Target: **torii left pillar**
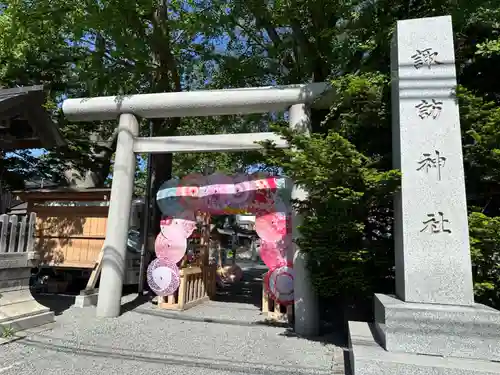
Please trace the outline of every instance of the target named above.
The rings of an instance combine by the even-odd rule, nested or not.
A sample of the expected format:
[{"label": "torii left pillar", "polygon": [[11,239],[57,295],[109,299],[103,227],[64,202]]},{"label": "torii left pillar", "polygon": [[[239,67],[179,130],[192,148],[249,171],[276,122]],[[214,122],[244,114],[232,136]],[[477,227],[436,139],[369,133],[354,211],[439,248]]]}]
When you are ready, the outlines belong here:
[{"label": "torii left pillar", "polygon": [[119,120],[117,144],[113,169],[113,176],[107,224],[103,255],[97,307],[97,317],[116,317],[120,316],[122,291],[125,273],[128,232],[136,163],[134,151],[134,138],[138,136],[139,130],[139,125],[136,117],[131,114],[121,114]]}]

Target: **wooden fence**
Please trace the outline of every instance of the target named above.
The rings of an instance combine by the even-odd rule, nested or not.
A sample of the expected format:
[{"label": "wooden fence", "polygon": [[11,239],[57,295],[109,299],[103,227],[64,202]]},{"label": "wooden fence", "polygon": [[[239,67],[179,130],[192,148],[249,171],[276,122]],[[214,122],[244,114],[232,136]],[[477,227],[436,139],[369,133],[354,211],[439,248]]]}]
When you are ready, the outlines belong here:
[{"label": "wooden fence", "polygon": [[291,323],[293,319],[294,310],[292,305],[282,305],[272,299],[269,295],[268,291],[266,290],[266,286],[264,282],[266,273],[262,277],[263,281],[262,288],[262,313],[268,320],[281,321]]},{"label": "wooden fence", "polygon": [[61,268],[92,269],[98,260],[105,238],[107,221],[108,207],[104,206],[35,206],[31,209],[37,214],[35,237],[36,245],[36,251],[43,265]]},{"label": "wooden fence", "polygon": [[29,252],[34,251],[34,238],[35,231],[36,213],[32,213],[20,217],[17,215],[8,215],[6,214],[0,215],[0,253]]},{"label": "wooden fence", "polygon": [[215,284],[216,270],[215,265],[211,266],[184,268],[180,270],[180,286],[174,295],[166,297],[159,297],[158,307],[163,309],[174,310],[186,310],[210,299],[215,295]]}]

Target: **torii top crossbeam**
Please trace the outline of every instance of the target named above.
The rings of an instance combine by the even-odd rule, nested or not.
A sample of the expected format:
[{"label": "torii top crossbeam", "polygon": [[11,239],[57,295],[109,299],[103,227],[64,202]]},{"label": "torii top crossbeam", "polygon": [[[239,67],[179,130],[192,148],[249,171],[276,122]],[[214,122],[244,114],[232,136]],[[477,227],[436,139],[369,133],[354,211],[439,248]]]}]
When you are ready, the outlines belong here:
[{"label": "torii top crossbeam", "polygon": [[313,83],[298,85],[260,87],[219,90],[207,90],[146,94],[71,99],[65,99],[62,108],[64,113],[70,121],[87,121],[110,120],[116,119],[120,114],[127,113],[144,118],[157,118],[207,116],[238,114],[263,113],[283,110],[295,104],[309,104],[316,108],[329,108],[328,101],[325,97],[329,90],[329,85],[325,83]]}]

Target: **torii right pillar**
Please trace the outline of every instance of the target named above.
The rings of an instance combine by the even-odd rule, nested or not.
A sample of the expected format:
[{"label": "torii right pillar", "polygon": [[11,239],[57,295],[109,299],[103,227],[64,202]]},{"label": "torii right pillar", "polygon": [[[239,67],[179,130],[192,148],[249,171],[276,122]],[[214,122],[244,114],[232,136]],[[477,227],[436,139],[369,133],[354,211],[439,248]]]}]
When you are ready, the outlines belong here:
[{"label": "torii right pillar", "polygon": [[[289,258],[293,259],[294,275],[294,329],[296,333],[302,336],[312,337],[319,334],[319,307],[317,295],[314,291],[307,266],[307,254],[302,253],[296,242],[294,241],[292,246],[293,254],[289,254]],[[290,107],[289,112],[289,125],[291,129],[306,134],[310,134],[310,128],[311,124],[310,111],[306,104],[298,104]],[[295,241],[301,237],[297,227],[301,224],[301,216],[293,210],[292,215],[292,234]],[[306,200],[307,194],[300,186],[294,186],[292,192],[292,199],[299,200]]]},{"label": "torii right pillar", "polygon": [[401,191],[395,198],[395,218],[396,296],[375,294],[375,322],[371,324],[359,322],[349,322],[351,364],[354,375],[500,375],[500,312],[474,302],[460,124],[458,107],[454,92],[457,83],[455,65],[452,24],[451,16],[437,17],[399,21],[393,41],[391,61],[392,68],[393,148],[394,167],[402,172]]}]

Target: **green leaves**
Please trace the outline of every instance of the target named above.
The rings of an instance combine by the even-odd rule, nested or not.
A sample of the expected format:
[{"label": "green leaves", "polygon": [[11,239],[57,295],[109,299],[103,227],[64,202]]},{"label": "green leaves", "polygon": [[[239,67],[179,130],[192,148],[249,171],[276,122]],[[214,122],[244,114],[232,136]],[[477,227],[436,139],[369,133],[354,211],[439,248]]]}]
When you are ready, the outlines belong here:
[{"label": "green leaves", "polygon": [[500,182],[500,155],[497,150],[500,144],[500,109],[494,101],[486,100],[461,86],[457,90],[457,96],[460,104],[461,122],[463,133],[464,161],[466,173],[468,202],[470,205],[482,207],[485,213],[492,216],[500,216],[499,188]]},{"label": "green leaves", "polygon": [[0,152],[0,173],[1,171],[0,180],[2,189],[12,190],[23,189],[26,181],[30,179],[44,177],[43,163],[39,158],[35,156],[28,150],[19,150],[7,154],[3,152]]},{"label": "green leaves", "polygon": [[[69,145],[63,149],[51,150],[45,158],[45,164],[52,164],[52,172],[59,175],[67,168],[82,170],[90,168],[103,184],[110,171],[109,167],[115,141],[113,132],[116,127],[115,121],[86,124],[68,123],[60,114],[57,106],[64,97],[119,95],[203,88],[214,73],[218,54],[215,50],[216,41],[222,37],[223,7],[211,9],[196,1],[175,1],[167,3],[147,0],[133,1],[47,1],[27,2],[19,0],[4,1],[6,9],[0,16],[0,61],[0,84],[9,87],[17,85],[43,84],[50,93],[49,106]],[[155,135],[198,134],[206,132],[206,124],[198,119],[186,119],[181,122],[168,120],[155,121]],[[231,131],[246,126],[247,122],[235,121],[230,129],[225,130],[222,121],[208,120],[212,127],[212,133]],[[232,162],[241,164],[240,158],[215,159],[216,168],[227,168]],[[202,165],[199,155],[190,155],[190,164]],[[179,162],[177,167],[186,169],[177,173],[185,173],[189,167],[187,162]],[[147,122],[142,122],[142,133],[147,132]]]},{"label": "green leaves", "polygon": [[479,212],[472,212],[469,217],[471,252],[475,285],[475,292],[477,301],[483,303],[496,306],[500,298],[500,291],[497,289],[500,282],[500,266],[499,262],[500,256],[500,217],[489,217]]},{"label": "green leaves", "polygon": [[[374,165],[382,165],[380,157],[363,136],[372,127],[370,135],[377,129],[386,129],[387,108],[382,97],[387,85],[387,78],[379,73],[369,74],[350,74],[331,81],[337,93],[329,114],[322,125],[322,133],[315,133],[309,137],[293,132],[279,123],[271,127],[281,133],[291,145],[290,149],[278,150],[268,145],[267,155],[269,164],[283,167],[284,174],[308,191],[308,199],[299,206],[305,218],[300,229],[303,237],[299,243],[300,249],[308,254],[312,280],[319,294],[324,297],[347,297],[357,295],[368,295],[375,291],[387,290],[386,279],[391,275],[393,262],[391,253],[392,197],[399,187],[399,175],[397,171],[374,168]],[[370,151],[371,154],[359,152],[360,148]],[[359,147],[352,142],[358,142]]]},{"label": "green leaves", "polygon": [[476,54],[483,56],[487,56],[498,55],[500,54],[500,39],[495,39],[497,40],[489,40],[483,43],[478,43],[477,48]]}]

